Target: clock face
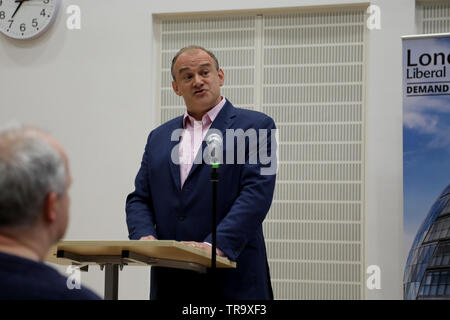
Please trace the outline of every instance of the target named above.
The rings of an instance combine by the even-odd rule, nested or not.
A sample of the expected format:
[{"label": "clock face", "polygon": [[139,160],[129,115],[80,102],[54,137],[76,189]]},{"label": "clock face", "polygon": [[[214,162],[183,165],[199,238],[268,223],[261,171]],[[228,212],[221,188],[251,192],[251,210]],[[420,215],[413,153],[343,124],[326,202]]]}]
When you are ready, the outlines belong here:
[{"label": "clock face", "polygon": [[0,0],[0,31],[7,36],[16,39],[29,39],[41,34],[51,25],[55,18],[60,4],[60,0]]}]

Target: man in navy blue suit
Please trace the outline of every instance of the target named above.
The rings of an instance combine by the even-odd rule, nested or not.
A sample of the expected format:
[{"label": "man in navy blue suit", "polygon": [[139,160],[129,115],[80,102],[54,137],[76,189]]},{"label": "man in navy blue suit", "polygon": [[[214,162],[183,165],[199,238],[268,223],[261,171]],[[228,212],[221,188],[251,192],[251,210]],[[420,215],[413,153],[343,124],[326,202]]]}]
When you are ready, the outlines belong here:
[{"label": "man in navy blue suit", "polygon": [[276,172],[276,145],[274,121],[263,113],[236,108],[225,98],[221,96],[220,89],[224,82],[225,75],[213,53],[201,47],[189,46],[180,50],[172,61],[171,70],[173,78],[172,85],[175,93],[184,99],[186,106],[185,114],[161,125],[149,134],[140,168],[135,180],[135,190],[127,196],[126,207],[129,238],[133,240],[178,240],[211,253],[212,191],[210,179],[210,166],[204,155],[208,153],[205,141],[212,131],[223,137],[223,161],[218,170],[219,175],[217,205],[217,254],[237,262],[237,269],[217,269],[213,276],[209,273],[203,274],[192,271],[155,267],[151,270],[151,299],[273,299],[262,224],[271,204],[274,192]]}]

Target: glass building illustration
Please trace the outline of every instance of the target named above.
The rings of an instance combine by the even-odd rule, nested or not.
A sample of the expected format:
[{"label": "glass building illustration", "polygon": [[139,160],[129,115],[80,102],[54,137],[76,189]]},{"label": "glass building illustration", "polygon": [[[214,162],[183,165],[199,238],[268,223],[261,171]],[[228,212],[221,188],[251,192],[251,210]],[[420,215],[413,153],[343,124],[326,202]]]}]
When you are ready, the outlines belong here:
[{"label": "glass building illustration", "polygon": [[444,190],[432,206],[427,216],[421,226],[415,238],[408,257],[405,269],[404,278],[404,298],[409,300],[412,299],[450,299],[450,183]]}]

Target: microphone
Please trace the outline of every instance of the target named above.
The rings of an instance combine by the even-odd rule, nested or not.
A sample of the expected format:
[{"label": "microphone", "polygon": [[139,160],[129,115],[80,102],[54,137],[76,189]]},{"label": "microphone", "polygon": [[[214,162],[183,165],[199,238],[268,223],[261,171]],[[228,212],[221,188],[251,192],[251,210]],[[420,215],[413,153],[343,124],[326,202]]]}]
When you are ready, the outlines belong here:
[{"label": "microphone", "polygon": [[216,133],[212,133],[207,137],[206,142],[207,145],[209,150],[210,158],[210,164],[215,165],[222,163],[222,156],[223,141],[222,136]]}]

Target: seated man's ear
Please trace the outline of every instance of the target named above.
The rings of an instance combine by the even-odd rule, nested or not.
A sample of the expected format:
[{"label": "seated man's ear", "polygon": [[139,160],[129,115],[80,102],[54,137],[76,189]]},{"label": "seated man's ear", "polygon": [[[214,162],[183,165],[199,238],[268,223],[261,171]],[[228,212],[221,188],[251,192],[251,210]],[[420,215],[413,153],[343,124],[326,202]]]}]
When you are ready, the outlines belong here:
[{"label": "seated man's ear", "polygon": [[51,192],[47,194],[45,198],[43,210],[44,220],[51,223],[55,221],[57,216],[56,208],[57,206],[58,195],[54,192]]}]

